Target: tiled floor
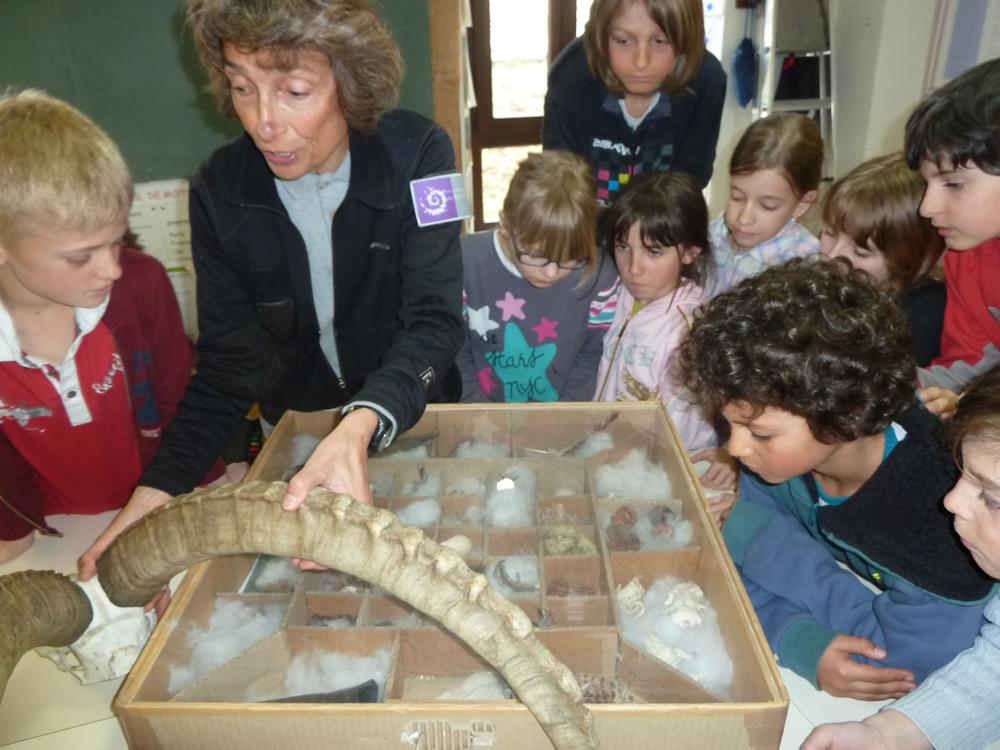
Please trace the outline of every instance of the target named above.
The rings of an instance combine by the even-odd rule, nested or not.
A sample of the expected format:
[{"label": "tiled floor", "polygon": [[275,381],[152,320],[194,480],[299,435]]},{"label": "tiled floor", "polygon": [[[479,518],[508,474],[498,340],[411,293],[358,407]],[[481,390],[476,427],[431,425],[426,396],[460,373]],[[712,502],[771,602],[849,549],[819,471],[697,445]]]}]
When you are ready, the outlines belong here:
[{"label": "tiled floor", "polygon": [[[22,658],[11,677],[0,710],[0,746],[8,750],[125,750],[126,744],[109,707],[122,679],[82,687],[72,675],[58,671],[51,662],[31,652]],[[819,723],[862,718],[883,705],[833,698],[816,690],[807,682],[784,668],[781,673],[792,697],[780,750],[796,750],[812,728]],[[30,551],[16,561],[0,566],[0,575],[22,569],[53,569],[66,573],[74,573],[76,559],[113,517],[113,512],[96,516],[52,517],[51,523],[65,534],[63,539],[39,537]]]}]

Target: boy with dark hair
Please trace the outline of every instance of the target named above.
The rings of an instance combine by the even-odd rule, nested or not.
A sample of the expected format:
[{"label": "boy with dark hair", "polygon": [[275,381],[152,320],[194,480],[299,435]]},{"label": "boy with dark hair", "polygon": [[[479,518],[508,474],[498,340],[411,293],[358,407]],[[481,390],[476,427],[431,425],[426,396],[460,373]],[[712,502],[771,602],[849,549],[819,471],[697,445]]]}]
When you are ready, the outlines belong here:
[{"label": "boy with dark hair", "polygon": [[731,429],[728,451],[741,462],[740,497],[722,531],[730,553],[738,566],[769,641],[782,664],[831,694],[870,700],[898,697],[974,642],[993,583],[976,567],[953,533],[941,500],[958,478],[954,461],[938,439],[939,421],[915,401],[911,342],[904,316],[889,296],[871,286],[866,275],[841,262],[795,260],[749,279],[703,308],[682,351],[681,362],[689,387],[713,412],[721,412]]},{"label": "boy with dark hair", "polygon": [[971,378],[1000,363],[1000,180],[1000,58],[976,66],[939,89],[921,103],[906,124],[905,151],[909,166],[920,171],[928,184],[920,209],[942,236],[948,249],[944,257],[947,297],[940,357],[919,377],[922,385],[946,386],[960,391]]}]

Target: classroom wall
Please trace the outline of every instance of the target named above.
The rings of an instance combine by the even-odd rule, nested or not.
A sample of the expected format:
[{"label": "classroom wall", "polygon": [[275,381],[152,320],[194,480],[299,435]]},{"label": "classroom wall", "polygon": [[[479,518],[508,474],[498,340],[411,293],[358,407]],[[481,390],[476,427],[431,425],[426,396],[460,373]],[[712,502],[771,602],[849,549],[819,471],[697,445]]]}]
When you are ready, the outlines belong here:
[{"label": "classroom wall", "polygon": [[732,62],[735,51],[745,34],[746,10],[736,8],[736,0],[724,0],[723,52],[720,60],[727,74],[727,88],[725,104],[720,125],[720,131],[712,180],[709,182],[707,200],[711,218],[717,216],[724,210],[728,196],[728,165],[734,148],[743,132],[752,123],[752,104],[744,108],[740,106],[737,98],[732,68]]},{"label": "classroom wall", "polygon": [[[238,122],[219,115],[209,97],[201,92],[204,81],[189,33],[183,29],[183,0],[1,0],[0,5],[0,87],[38,87],[73,103],[103,126],[119,144],[139,181],[185,176],[214,149],[239,132]],[[408,65],[400,105],[433,117],[428,11],[426,2],[382,0],[383,15],[400,45]]]},{"label": "classroom wall", "polygon": [[938,0],[830,0],[833,85],[835,104],[835,175],[842,175],[865,159],[902,148],[904,125],[911,111],[924,96],[924,83],[937,9]]},{"label": "classroom wall", "polygon": [[[932,33],[935,29],[939,0],[829,0],[832,55],[832,71],[835,105],[833,174],[837,178],[868,158],[902,148],[904,124],[914,106],[923,98]],[[729,159],[739,137],[752,120],[750,108],[740,108],[736,99],[731,69],[732,57],[744,34],[745,11],[736,7],[736,0],[725,0],[725,22],[722,62],[730,77],[720,132],[714,177],[709,186],[708,202],[712,216],[717,215],[725,207],[728,185],[726,178]]]}]

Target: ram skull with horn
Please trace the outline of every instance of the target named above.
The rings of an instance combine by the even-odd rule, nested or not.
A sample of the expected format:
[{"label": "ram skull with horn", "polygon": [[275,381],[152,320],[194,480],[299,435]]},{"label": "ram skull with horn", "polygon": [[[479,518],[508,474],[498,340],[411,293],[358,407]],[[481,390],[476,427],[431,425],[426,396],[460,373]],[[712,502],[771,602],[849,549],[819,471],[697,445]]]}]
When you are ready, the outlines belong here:
[{"label": "ram skull with horn", "polygon": [[[99,580],[111,603],[128,608],[145,604],[175,574],[204,559],[225,555],[260,553],[308,559],[369,581],[439,621],[498,671],[537,720],[557,750],[587,750],[598,747],[592,719],[573,674],[537,640],[527,615],[496,592],[482,575],[471,571],[458,554],[430,539],[421,530],[401,525],[392,513],[318,487],[311,491],[305,504],[293,513],[281,509],[286,484],[254,482],[197,491],[177,498],[140,520],[117,538],[98,562]],[[81,588],[62,575],[32,571],[0,577],[0,698],[16,662],[25,651],[41,645],[68,645],[86,632],[92,616],[91,602]]]}]

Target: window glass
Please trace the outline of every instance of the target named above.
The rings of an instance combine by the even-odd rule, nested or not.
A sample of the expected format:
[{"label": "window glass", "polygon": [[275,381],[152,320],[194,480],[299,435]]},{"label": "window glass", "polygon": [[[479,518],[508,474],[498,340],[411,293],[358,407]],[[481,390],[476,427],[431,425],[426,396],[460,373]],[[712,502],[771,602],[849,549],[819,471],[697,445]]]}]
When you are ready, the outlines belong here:
[{"label": "window glass", "polygon": [[537,0],[491,0],[490,5],[490,42],[492,62],[493,114],[494,118],[523,117],[540,117],[543,113],[544,96],[547,87],[548,15],[548,3]]},{"label": "window glass", "polygon": [[488,224],[497,222],[510,180],[516,170],[518,163],[531,152],[536,152],[540,150],[538,145],[482,149],[483,218],[483,222]]}]

